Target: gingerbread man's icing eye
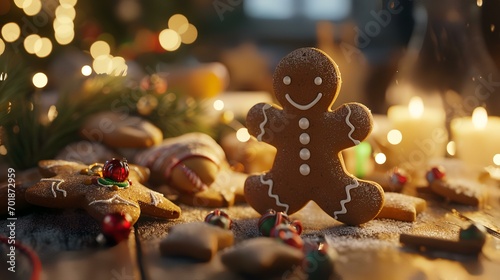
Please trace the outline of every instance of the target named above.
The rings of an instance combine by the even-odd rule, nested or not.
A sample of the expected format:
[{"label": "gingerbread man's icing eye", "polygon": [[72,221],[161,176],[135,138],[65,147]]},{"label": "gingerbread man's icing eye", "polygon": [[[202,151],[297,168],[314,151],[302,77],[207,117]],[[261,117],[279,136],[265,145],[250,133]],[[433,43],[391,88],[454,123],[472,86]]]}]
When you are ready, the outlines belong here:
[{"label": "gingerbread man's icing eye", "polygon": [[283,83],[286,85],[290,85],[291,83],[291,78],[289,76],[285,76],[283,79]]},{"label": "gingerbread man's icing eye", "polygon": [[322,78],[321,77],[317,77],[314,79],[314,83],[317,85],[321,85],[322,83]]}]

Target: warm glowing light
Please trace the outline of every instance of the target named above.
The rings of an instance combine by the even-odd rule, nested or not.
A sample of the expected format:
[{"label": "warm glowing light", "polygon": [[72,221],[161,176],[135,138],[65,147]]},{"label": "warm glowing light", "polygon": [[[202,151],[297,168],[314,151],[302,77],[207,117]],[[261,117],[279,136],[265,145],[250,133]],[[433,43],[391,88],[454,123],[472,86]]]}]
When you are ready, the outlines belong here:
[{"label": "warm glowing light", "polygon": [[90,76],[92,73],[92,68],[88,65],[84,65],[81,69],[81,71],[82,75],[86,76]]},{"label": "warm glowing light", "polygon": [[387,159],[385,154],[383,153],[377,153],[376,155],[375,153],[374,159],[377,164],[381,164],[380,165],[385,163]]},{"label": "warm glowing light", "polygon": [[224,102],[221,100],[215,100],[213,104],[213,106],[216,111],[220,111],[224,109]]},{"label": "warm glowing light", "polygon": [[56,32],[54,37],[58,43],[58,44],[62,45],[66,45],[72,42],[74,38],[74,34],[75,35],[73,30],[71,30],[71,32],[67,34],[62,34],[62,35]]},{"label": "warm glowing light", "polygon": [[0,145],[0,155],[4,155],[3,156],[7,155],[7,150],[5,146],[6,145]]},{"label": "warm glowing light", "polygon": [[32,35],[28,35],[24,40],[24,47],[26,51],[30,54],[35,54],[35,45],[40,38],[41,40],[41,37],[37,34],[30,34]]},{"label": "warm glowing light", "polygon": [[411,98],[409,104],[409,113],[412,118],[420,118],[422,115],[424,111],[424,106],[423,102],[421,98],[417,96],[415,96]]},{"label": "warm glowing light", "polygon": [[50,39],[43,37],[45,38],[39,38],[35,43],[34,47],[35,53],[38,57],[43,58],[48,56],[52,51],[52,43],[50,40]]},{"label": "warm glowing light", "polygon": [[250,135],[247,128],[241,128],[237,130],[236,135],[237,140],[239,140],[241,142],[246,142],[250,139]]},{"label": "warm glowing light", "polygon": [[128,67],[124,58],[119,56],[115,57],[114,56],[111,60],[112,65],[111,67],[112,69],[110,73],[107,74],[113,74],[116,76],[125,76],[127,73]]},{"label": "warm glowing light", "polygon": [[454,156],[456,153],[456,143],[453,141],[449,141],[446,147],[446,150],[449,155]]},{"label": "warm glowing light", "polygon": [[195,26],[191,24],[190,23],[186,31],[182,34],[181,35],[181,39],[182,43],[186,44],[190,44],[194,42],[197,38],[198,34],[198,32]]},{"label": "warm glowing light", "polygon": [[113,64],[112,63],[112,58],[109,54],[107,55],[102,55],[97,57],[93,62],[93,68],[96,74],[107,74],[111,73]]},{"label": "warm glowing light", "polygon": [[110,53],[110,47],[108,43],[104,41],[96,41],[91,45],[90,50],[91,56],[95,59],[96,59],[101,56],[108,56]]},{"label": "warm glowing light", "polygon": [[1,38],[0,41],[0,55],[2,55],[5,50],[5,44],[3,40]]},{"label": "warm glowing light", "polygon": [[69,4],[67,5],[75,6],[77,2],[77,0],[59,0],[59,3],[62,5]]},{"label": "warm glowing light", "polygon": [[14,0],[15,5],[19,8],[22,9],[24,4],[25,0]]},{"label": "warm glowing light", "polygon": [[54,19],[53,26],[55,33],[57,33],[61,35],[64,35],[70,33],[74,30],[74,25],[73,21],[66,17],[58,17]]},{"label": "warm glowing light", "polygon": [[159,40],[160,44],[165,50],[170,51],[174,51],[178,49],[181,43],[181,38],[177,32],[171,29],[165,29],[160,32],[159,36]]},{"label": "warm glowing light", "polygon": [[481,0],[477,0],[477,5],[478,7],[482,7],[483,3],[483,1]]},{"label": "warm glowing light", "polygon": [[478,107],[474,109],[472,116],[472,121],[474,128],[479,129],[484,129],[487,125],[488,120],[488,116],[485,108],[481,107]]},{"label": "warm glowing light", "polygon": [[388,142],[393,145],[397,145],[400,143],[401,143],[403,137],[401,131],[400,131],[396,129],[393,129],[388,132],[387,137]]},{"label": "warm glowing light", "polygon": [[57,109],[55,105],[51,105],[49,108],[47,115],[49,121],[51,122],[57,117],[58,113]]},{"label": "warm glowing light", "polygon": [[171,16],[168,21],[168,28],[173,30],[180,34],[182,34],[188,30],[189,23],[187,18],[183,15],[181,14],[176,14],[172,16]]},{"label": "warm glowing light", "polygon": [[493,157],[493,163],[496,165],[500,165],[500,154],[495,154]]},{"label": "warm glowing light", "polygon": [[76,16],[76,12],[73,6],[72,6],[68,4],[63,4],[59,6],[58,6],[55,11],[55,14],[57,18],[66,18],[70,20],[70,21],[74,20]]},{"label": "warm glowing light", "polygon": [[6,42],[12,42],[16,41],[19,37],[21,32],[21,30],[18,24],[13,22],[11,22],[4,25],[1,30],[1,33],[3,37]]},{"label": "warm glowing light", "polygon": [[46,86],[48,82],[48,78],[47,77],[44,73],[40,72],[39,72],[35,74],[32,79],[33,85],[38,88],[42,88]]},{"label": "warm glowing light", "polygon": [[37,14],[41,11],[42,5],[41,1],[39,0],[26,0],[28,1],[24,1],[23,6],[22,8],[26,15],[31,16],[33,16]]}]

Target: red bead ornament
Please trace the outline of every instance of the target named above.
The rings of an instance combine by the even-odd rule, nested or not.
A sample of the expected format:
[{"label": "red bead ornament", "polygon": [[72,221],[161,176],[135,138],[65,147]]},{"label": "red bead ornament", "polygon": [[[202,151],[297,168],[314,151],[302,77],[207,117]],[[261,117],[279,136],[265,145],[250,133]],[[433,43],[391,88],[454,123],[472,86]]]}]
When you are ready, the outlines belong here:
[{"label": "red bead ornament", "polygon": [[278,238],[279,239],[284,243],[290,246],[294,247],[298,249],[302,249],[304,245],[304,243],[302,239],[296,229],[292,225],[288,224],[280,224],[272,228],[270,233],[270,237]]},{"label": "red bead ornament", "polygon": [[103,177],[118,182],[123,182],[127,180],[129,175],[129,168],[128,164],[126,160],[120,160],[112,158],[114,159],[107,161],[106,162],[103,167]]},{"label": "red bead ornament", "polygon": [[407,177],[405,172],[402,170],[398,168],[394,168],[391,175],[391,181],[394,185],[395,184],[403,186],[408,182],[408,177]]},{"label": "red bead ornament", "polygon": [[273,209],[269,209],[258,221],[258,228],[260,233],[264,236],[270,236],[270,233],[273,228],[281,224],[292,225],[300,236],[302,229],[302,223],[298,220],[291,221],[289,217],[286,213],[282,212],[277,212]]},{"label": "red bead ornament", "polygon": [[436,180],[440,180],[444,178],[446,175],[446,173],[443,167],[437,166],[439,167],[434,167],[427,171],[426,176],[427,181],[430,183]]},{"label": "red bead ornament", "polygon": [[122,241],[127,239],[131,231],[132,224],[131,223],[131,218],[129,214],[125,213],[113,213],[111,214],[107,214],[104,218],[101,224],[102,230],[103,235],[108,239],[113,242],[118,243]]},{"label": "red bead ornament", "polygon": [[232,221],[228,214],[223,211],[219,209],[214,209],[216,210],[210,212],[205,218],[204,220],[205,222],[228,230],[232,228]]}]

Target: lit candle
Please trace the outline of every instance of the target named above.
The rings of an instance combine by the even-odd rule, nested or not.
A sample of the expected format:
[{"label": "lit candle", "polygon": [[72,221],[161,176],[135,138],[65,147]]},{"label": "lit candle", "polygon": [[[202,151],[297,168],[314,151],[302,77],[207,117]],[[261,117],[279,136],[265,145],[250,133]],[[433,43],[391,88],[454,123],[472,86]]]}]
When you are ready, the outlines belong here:
[{"label": "lit candle", "polygon": [[424,107],[421,97],[412,97],[408,106],[391,106],[388,111],[388,117],[392,124],[393,130],[389,131],[388,136],[389,148],[391,151],[391,156],[397,158],[391,160],[397,162],[405,169],[409,171],[417,171],[423,169],[431,159],[444,157],[448,138],[445,126],[445,113],[443,109]]},{"label": "lit candle", "polygon": [[451,127],[452,136],[455,142],[456,148],[456,156],[472,168],[482,168],[494,164],[495,155],[500,153],[500,147],[499,143],[500,139],[500,117],[488,117],[486,110],[482,107],[478,107],[473,112],[472,117],[457,118],[452,120]]}]

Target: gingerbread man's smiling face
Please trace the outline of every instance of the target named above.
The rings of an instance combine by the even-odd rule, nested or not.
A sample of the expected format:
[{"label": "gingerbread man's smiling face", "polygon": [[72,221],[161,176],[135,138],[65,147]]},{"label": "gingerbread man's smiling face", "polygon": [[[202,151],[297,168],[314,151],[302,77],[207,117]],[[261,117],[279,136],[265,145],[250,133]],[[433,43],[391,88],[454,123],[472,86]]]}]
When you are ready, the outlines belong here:
[{"label": "gingerbread man's smiling face", "polygon": [[313,111],[324,112],[329,110],[336,98],[340,87],[340,73],[336,64],[323,51],[312,48],[301,48],[290,53],[281,60],[276,69],[274,75],[274,91],[277,99],[284,109],[292,111]]}]

